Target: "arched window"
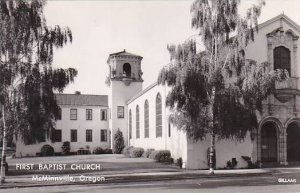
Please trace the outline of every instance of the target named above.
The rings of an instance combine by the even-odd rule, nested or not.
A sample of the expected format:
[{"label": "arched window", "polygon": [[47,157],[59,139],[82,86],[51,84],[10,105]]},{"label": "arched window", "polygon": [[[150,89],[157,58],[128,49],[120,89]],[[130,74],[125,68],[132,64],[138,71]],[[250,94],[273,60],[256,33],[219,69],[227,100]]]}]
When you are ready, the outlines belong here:
[{"label": "arched window", "polygon": [[289,73],[291,76],[291,63],[290,54],[290,50],[282,46],[281,46],[274,48],[274,54],[273,52],[274,58],[274,70],[279,69],[286,69]]},{"label": "arched window", "polygon": [[123,66],[123,75],[127,77],[131,77],[131,65],[129,63],[125,63]]},{"label": "arched window", "polygon": [[148,100],[146,100],[144,106],[144,120],[145,134],[145,138],[149,138],[149,105]]},{"label": "arched window", "polygon": [[140,122],[139,111],[139,107],[137,104],[136,109],[136,138],[140,138]]},{"label": "arched window", "polygon": [[130,108],[129,113],[129,139],[132,139],[132,112]]},{"label": "arched window", "polygon": [[162,137],[162,101],[161,96],[158,92],[156,99],[156,137]]}]

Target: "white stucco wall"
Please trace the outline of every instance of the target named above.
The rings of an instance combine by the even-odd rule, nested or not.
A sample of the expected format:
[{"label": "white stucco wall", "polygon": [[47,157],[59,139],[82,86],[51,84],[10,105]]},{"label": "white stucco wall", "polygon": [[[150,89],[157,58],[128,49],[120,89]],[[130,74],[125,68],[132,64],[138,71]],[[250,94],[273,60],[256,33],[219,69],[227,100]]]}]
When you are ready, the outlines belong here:
[{"label": "white stucco wall", "polygon": [[[108,116],[109,118],[109,127],[111,131],[111,141],[113,144],[113,139],[115,132],[119,129],[122,131],[125,141],[126,146],[128,143],[128,133],[127,124],[128,120],[127,107],[126,102],[139,92],[142,90],[142,82],[132,82],[128,85],[121,81],[116,80],[112,80],[111,83],[110,87],[109,102],[110,113],[112,113]],[[119,106],[124,106],[124,118],[118,118],[117,111],[117,107]],[[111,146],[113,145],[112,143]]]},{"label": "white stucco wall", "polygon": [[[17,140],[16,149],[16,156],[20,157],[21,156],[35,156],[40,150],[43,145],[48,144],[53,147],[55,152],[62,152],[61,148],[64,141],[69,141],[71,148],[71,152],[76,152],[80,148],[85,148],[89,144],[91,152],[96,147],[109,148],[109,140],[106,142],[101,142],[100,137],[101,133],[100,129],[107,129],[107,134],[109,131],[108,124],[108,120],[102,121],[100,115],[101,109],[107,109],[107,107],[93,106],[60,106],[62,110],[62,119],[56,122],[56,129],[62,130],[62,141],[53,143],[49,139],[45,142],[37,144],[28,145],[24,145],[21,140]],[[72,108],[77,109],[77,120],[70,120],[70,109]],[[77,142],[71,142],[71,129],[77,129]],[[86,130],[91,128],[92,132],[92,142],[86,142]],[[92,109],[92,120],[86,120],[86,109]]]},{"label": "white stucco wall", "polygon": [[[128,108],[127,115],[129,115],[130,108],[132,112],[132,138],[128,144],[137,147],[141,147],[145,149],[152,148],[156,150],[170,150],[172,158],[176,159],[181,157],[184,163],[188,162],[187,161],[186,153],[187,149],[187,142],[185,132],[179,131],[171,124],[171,135],[169,138],[168,127],[168,118],[169,112],[165,105],[166,96],[167,88],[164,86],[157,86],[157,85],[152,88],[128,104]],[[162,137],[156,137],[156,110],[155,112],[156,104],[156,98],[158,93],[160,93],[162,100]],[[145,138],[144,117],[144,105],[146,100],[148,100],[149,106],[149,138]],[[136,106],[139,105],[140,117],[140,137],[138,140],[136,137]]]},{"label": "white stucco wall", "polygon": [[[252,157],[256,142],[251,140],[249,132],[243,141],[230,140],[230,139],[216,140],[216,169],[226,168],[227,161],[231,160],[235,157],[238,162],[236,168],[246,168],[248,164],[241,156],[247,156]],[[207,156],[207,150],[210,146],[210,136],[207,136],[205,140],[197,142],[195,142],[192,140],[188,140],[187,161],[188,159],[187,165],[187,169],[208,169]]]},{"label": "white stucco wall", "polygon": [[[293,25],[291,23],[284,19],[280,19],[273,22],[267,24],[269,25],[264,25],[259,29],[258,33],[255,33],[255,40],[254,42],[250,42],[246,49],[246,50],[245,54],[247,59],[250,59],[255,60],[259,63],[266,62],[268,61],[268,53],[267,34],[280,27],[282,27],[284,33],[288,30],[292,30],[295,34],[299,36],[300,34],[299,29],[298,29]],[[300,39],[299,41],[298,39],[297,44],[298,49],[296,55],[297,61],[294,61],[293,57],[292,59],[291,57],[291,66],[292,76],[299,77],[300,77],[300,66],[299,68],[300,53],[299,49],[300,47]],[[300,88],[300,84],[298,84],[298,89]],[[291,55],[293,54],[291,49]]]},{"label": "white stucco wall", "polygon": [[[168,121],[169,111],[165,105],[166,95],[170,88],[159,85],[152,88],[144,93],[128,104],[128,110],[127,114],[129,114],[130,108],[132,112],[132,138],[130,141],[130,145],[137,147],[141,147],[145,149],[152,148],[157,150],[166,149],[171,151],[171,156],[175,159],[180,157],[183,158],[183,162],[186,169],[208,169],[207,160],[207,150],[210,145],[210,135],[204,141],[196,142],[192,140],[188,140],[184,131],[179,130],[171,124],[171,135],[169,138],[168,129]],[[243,156],[247,156],[252,157],[256,142],[250,139],[250,133],[244,140],[240,142],[232,140],[221,140],[216,142],[217,168],[222,168],[226,167],[226,163],[234,157],[238,162],[237,168],[242,168],[247,167],[247,162],[240,157]],[[163,121],[163,132],[162,137],[156,137],[155,103],[156,97],[159,92],[162,97],[162,101],[163,109],[162,107]],[[149,138],[144,138],[144,104],[146,100],[148,100],[149,106]],[[140,113],[140,138],[136,139],[136,106],[139,105]]]}]

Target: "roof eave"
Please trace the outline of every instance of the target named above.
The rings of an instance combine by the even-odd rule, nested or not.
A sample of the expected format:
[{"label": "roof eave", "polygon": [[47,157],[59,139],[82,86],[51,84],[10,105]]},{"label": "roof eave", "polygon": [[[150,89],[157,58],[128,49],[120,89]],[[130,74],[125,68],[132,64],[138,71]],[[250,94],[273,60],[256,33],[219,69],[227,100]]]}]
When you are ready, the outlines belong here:
[{"label": "roof eave", "polygon": [[299,32],[300,32],[300,26],[287,16],[285,14],[281,14],[264,22],[258,25],[258,29],[260,29],[264,28],[264,27],[269,25],[279,20],[280,19],[284,19],[290,24]]}]

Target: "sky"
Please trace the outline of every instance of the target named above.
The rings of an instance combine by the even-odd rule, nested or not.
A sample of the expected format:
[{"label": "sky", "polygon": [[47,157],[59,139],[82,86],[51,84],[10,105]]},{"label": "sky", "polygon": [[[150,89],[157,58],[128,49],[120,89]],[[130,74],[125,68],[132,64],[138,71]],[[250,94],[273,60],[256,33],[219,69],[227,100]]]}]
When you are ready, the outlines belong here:
[{"label": "sky", "polygon": [[[143,86],[144,88],[156,81],[160,69],[169,62],[170,57],[167,48],[167,44],[179,44],[199,33],[191,28],[191,21],[190,6],[194,0],[146,0],[142,1],[132,0],[115,1],[93,0],[48,0],[44,11],[48,26],[60,25],[62,27],[68,27],[72,30],[73,36],[73,42],[55,51],[54,58],[54,66],[61,68],[72,67],[78,69],[78,75],[73,83],[66,87],[63,93],[73,93],[78,90],[83,94],[96,94],[107,95],[109,89],[105,83],[106,77],[108,74],[108,66],[106,62],[109,54],[121,51],[125,49],[129,52],[134,53],[143,57],[142,64],[143,77],[144,81]],[[258,23],[261,23],[283,13],[300,25],[300,0],[266,0],[266,7],[265,5]],[[257,0],[241,0],[241,13],[252,4],[257,2]]]}]

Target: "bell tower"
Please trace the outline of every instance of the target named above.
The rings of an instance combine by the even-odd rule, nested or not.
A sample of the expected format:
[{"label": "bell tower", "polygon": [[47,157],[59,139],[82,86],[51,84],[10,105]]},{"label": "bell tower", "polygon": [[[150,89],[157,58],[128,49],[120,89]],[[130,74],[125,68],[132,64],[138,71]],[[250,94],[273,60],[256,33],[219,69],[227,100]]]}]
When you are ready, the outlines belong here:
[{"label": "bell tower", "polygon": [[113,148],[113,139],[116,132],[119,128],[121,132],[122,131],[125,143],[125,145],[128,145],[128,127],[127,129],[128,121],[127,112],[128,112],[126,102],[142,90],[142,82],[143,84],[141,65],[142,57],[128,52],[124,49],[123,51],[115,53],[110,54],[107,61],[108,67],[109,67],[108,84],[110,88],[109,91],[108,103],[109,107],[109,122],[110,138],[111,148]]}]

